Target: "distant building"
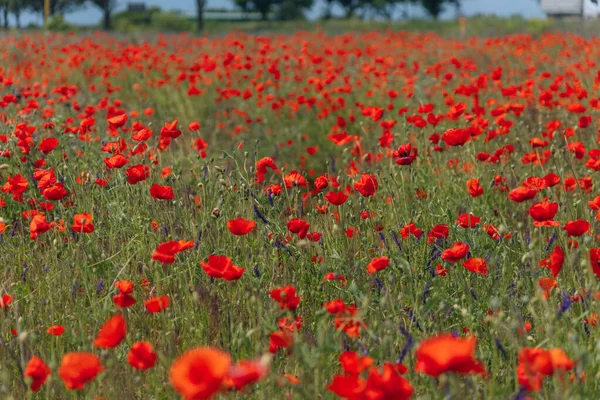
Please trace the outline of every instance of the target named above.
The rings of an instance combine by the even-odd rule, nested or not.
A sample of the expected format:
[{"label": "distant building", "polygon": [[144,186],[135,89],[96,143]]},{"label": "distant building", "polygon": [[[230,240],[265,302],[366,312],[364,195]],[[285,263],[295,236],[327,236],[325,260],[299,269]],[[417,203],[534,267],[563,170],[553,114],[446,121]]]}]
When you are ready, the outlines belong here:
[{"label": "distant building", "polygon": [[143,2],[131,2],[127,4],[127,11],[130,12],[142,12],[146,11],[146,4]]},{"label": "distant building", "polygon": [[236,10],[222,9],[206,9],[204,12],[204,17],[206,20],[227,21],[239,21],[258,20],[262,19],[260,13],[252,12],[245,12]]},{"label": "distant building", "polygon": [[584,13],[584,4],[585,0],[541,0],[540,3],[542,10],[551,18],[560,18],[574,16],[578,16],[583,17]]}]

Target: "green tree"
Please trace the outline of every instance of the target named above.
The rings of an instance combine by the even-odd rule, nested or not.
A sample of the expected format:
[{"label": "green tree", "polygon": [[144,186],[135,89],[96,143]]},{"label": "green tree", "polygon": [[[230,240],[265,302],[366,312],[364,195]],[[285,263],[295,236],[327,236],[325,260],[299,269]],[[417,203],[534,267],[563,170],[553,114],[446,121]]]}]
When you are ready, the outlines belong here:
[{"label": "green tree", "polygon": [[117,4],[117,0],[91,0],[91,3],[102,11],[103,15],[102,25],[104,30],[111,30],[111,17],[114,10]]},{"label": "green tree", "polygon": [[13,14],[15,18],[16,25],[17,29],[21,27],[21,15],[24,10],[25,12],[25,9],[27,5],[27,1],[25,0],[8,0],[8,8],[9,12]]},{"label": "green tree", "polygon": [[368,4],[375,14],[388,20],[392,20],[398,9],[400,5],[412,4],[416,4],[419,0],[369,0]]},{"label": "green tree", "polygon": [[332,18],[332,11],[333,3],[336,1],[334,0],[325,0],[325,7],[323,10],[323,12],[321,18],[326,20]]},{"label": "green tree", "polygon": [[204,0],[196,0],[196,20],[197,30],[201,33],[204,29],[204,11],[206,3],[206,1]]},{"label": "green tree", "polygon": [[4,29],[8,29],[9,24],[8,23],[9,5],[9,1],[11,0],[0,0],[0,15],[2,18],[2,26]]},{"label": "green tree", "polygon": [[236,7],[237,7],[244,13],[248,13],[252,11],[252,5],[250,0],[235,0],[234,2]]},{"label": "green tree", "polygon": [[277,18],[280,20],[292,20],[301,19],[305,17],[304,12],[309,9],[313,6],[313,0],[282,0],[277,10]]},{"label": "green tree", "polygon": [[421,5],[429,15],[433,18],[437,20],[439,16],[444,10],[446,4],[451,4],[456,6],[460,6],[460,0],[420,0]]},{"label": "green tree", "polygon": [[[87,0],[50,0],[50,16],[57,15],[63,16],[68,13],[73,11],[82,6]],[[25,3],[27,8],[32,11],[38,13],[42,15],[44,14],[44,0],[24,0],[23,2]]]},{"label": "green tree", "polygon": [[261,20],[267,20],[274,7],[281,4],[282,0],[235,0],[234,2],[238,8],[245,12],[258,12],[261,16]]},{"label": "green tree", "polygon": [[345,18],[350,18],[354,16],[358,10],[367,5],[367,1],[363,0],[336,0],[337,4],[344,9],[345,14]]}]

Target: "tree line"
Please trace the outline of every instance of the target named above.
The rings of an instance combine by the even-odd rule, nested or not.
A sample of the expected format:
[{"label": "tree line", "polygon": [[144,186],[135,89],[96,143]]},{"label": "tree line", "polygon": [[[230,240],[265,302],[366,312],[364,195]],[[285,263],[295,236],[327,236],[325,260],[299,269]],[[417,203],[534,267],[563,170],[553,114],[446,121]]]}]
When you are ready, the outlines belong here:
[{"label": "tree line", "polygon": [[[325,0],[325,9],[322,16],[325,19],[332,18],[334,6],[339,7],[343,12],[345,18],[351,18],[359,15],[363,17],[378,17],[391,20],[402,6],[419,5],[433,18],[437,19],[446,6],[460,7],[460,0]],[[303,18],[305,12],[312,8],[315,0],[231,0],[234,6],[244,13],[258,13],[264,21],[274,16],[275,19],[284,20]],[[99,9],[103,13],[102,26],[108,31],[111,27],[111,17],[119,2],[124,0],[50,0],[49,5],[50,16],[62,16],[79,8],[90,5]],[[21,17],[26,11],[44,15],[45,0],[0,0],[0,17],[2,26],[7,29],[9,25],[9,14],[14,17],[17,28],[21,28]],[[207,0],[188,0],[196,4],[196,21],[198,30],[204,30],[204,13]]]}]

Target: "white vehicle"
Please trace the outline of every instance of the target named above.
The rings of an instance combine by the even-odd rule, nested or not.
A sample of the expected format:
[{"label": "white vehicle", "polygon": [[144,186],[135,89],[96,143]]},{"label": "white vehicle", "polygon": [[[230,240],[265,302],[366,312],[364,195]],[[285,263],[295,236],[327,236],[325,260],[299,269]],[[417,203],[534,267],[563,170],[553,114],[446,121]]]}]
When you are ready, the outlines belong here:
[{"label": "white vehicle", "polygon": [[584,4],[586,0],[540,0],[540,4],[543,11],[550,17],[580,16],[584,16]]}]

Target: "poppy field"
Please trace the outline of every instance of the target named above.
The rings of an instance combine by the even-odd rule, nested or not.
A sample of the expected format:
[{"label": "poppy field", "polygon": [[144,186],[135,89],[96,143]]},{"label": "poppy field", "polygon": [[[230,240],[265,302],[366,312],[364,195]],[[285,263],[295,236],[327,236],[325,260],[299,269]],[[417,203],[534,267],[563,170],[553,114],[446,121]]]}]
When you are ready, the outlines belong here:
[{"label": "poppy field", "polygon": [[377,32],[328,36],[317,31],[256,37],[238,32],[217,38],[176,35],[124,39],[108,35],[32,34],[1,38],[0,47],[0,397],[16,399],[206,399],[210,398],[291,399],[591,399],[600,397],[600,327],[600,196],[597,172],[600,168],[600,41],[563,33],[482,38],[448,38],[429,33]]}]

